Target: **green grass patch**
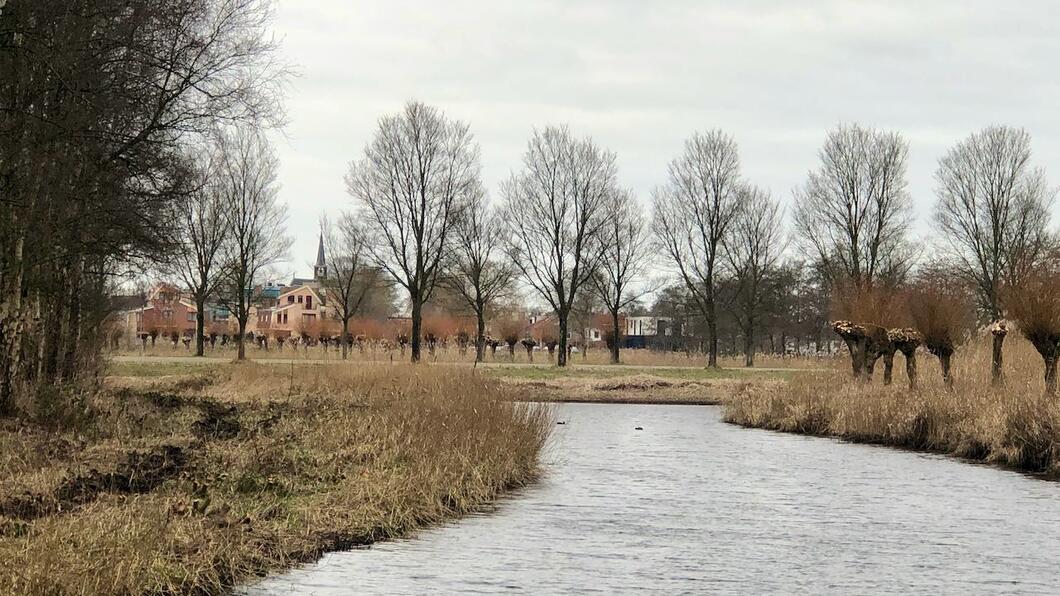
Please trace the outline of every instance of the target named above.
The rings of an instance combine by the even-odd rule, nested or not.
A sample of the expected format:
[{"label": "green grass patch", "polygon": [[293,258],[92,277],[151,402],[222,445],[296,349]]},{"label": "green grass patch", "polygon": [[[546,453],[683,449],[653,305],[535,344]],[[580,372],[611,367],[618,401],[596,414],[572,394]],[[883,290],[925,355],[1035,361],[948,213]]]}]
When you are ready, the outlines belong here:
[{"label": "green grass patch", "polygon": [[519,380],[547,380],[567,378],[606,379],[641,375],[684,380],[704,380],[753,377],[758,378],[790,378],[795,371],[759,371],[744,369],[711,369],[703,367],[652,367],[613,365],[596,365],[580,366],[573,364],[564,368],[548,365],[526,366],[514,366],[501,364],[485,366],[480,369],[490,377]]},{"label": "green grass patch", "polygon": [[134,377],[151,377],[173,375],[201,373],[228,364],[226,360],[205,358],[200,361],[192,362],[183,362],[163,361],[153,362],[148,360],[140,361],[127,361],[111,362],[106,373],[111,376]]}]

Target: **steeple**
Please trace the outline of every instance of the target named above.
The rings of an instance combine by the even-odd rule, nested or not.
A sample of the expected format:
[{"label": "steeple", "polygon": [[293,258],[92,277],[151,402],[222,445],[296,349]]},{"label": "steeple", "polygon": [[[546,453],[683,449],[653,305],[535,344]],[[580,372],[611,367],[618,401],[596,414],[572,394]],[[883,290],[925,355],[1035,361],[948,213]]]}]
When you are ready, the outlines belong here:
[{"label": "steeple", "polygon": [[319,237],[316,261],[314,265],[314,276],[315,280],[320,281],[326,277],[326,264],[323,240],[322,233]]}]

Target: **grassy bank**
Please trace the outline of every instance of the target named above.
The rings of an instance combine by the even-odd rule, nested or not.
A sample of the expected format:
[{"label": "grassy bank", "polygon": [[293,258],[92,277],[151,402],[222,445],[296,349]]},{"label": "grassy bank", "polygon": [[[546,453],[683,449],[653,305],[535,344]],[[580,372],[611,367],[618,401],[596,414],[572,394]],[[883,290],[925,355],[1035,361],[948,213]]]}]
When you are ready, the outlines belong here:
[{"label": "grassy bank", "polygon": [[318,557],[323,552],[392,537],[473,510],[502,493],[534,479],[539,472],[537,456],[551,426],[547,411],[504,401],[500,384],[468,370],[421,367],[283,367],[247,364],[164,378],[125,378],[90,399],[83,410],[39,411],[35,420],[2,420],[0,426],[0,593],[211,594],[248,578]]},{"label": "grassy bank", "polygon": [[1003,388],[990,387],[990,347],[983,341],[959,350],[954,358],[956,383],[952,391],[943,385],[937,360],[925,353],[919,353],[921,380],[918,391],[906,389],[901,356],[896,359],[895,385],[888,387],[881,386],[879,366],[872,384],[853,383],[848,374],[836,372],[800,375],[783,385],[745,385],[726,405],[725,420],[738,425],[938,452],[1053,477],[1060,476],[1060,402],[1043,394],[1042,361],[1027,341],[1010,335],[1005,348],[1006,380]]}]

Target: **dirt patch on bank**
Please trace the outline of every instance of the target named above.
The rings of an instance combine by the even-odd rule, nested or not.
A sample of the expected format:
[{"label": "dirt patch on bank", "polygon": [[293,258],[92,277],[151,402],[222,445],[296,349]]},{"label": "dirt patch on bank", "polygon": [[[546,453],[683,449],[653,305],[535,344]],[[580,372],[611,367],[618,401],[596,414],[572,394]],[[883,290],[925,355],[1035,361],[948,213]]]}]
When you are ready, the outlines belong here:
[{"label": "dirt patch on bank", "polygon": [[8,497],[0,502],[0,515],[26,521],[71,510],[95,500],[103,493],[128,494],[144,494],[156,489],[164,482],[180,473],[188,463],[184,448],[173,445],[162,445],[146,451],[132,451],[127,453],[124,460],[113,471],[103,472],[94,469],[83,475],[76,476],[63,482],[49,493],[25,493]]},{"label": "dirt patch on bank", "polygon": [[588,403],[673,404],[702,405],[716,405],[725,403],[731,396],[739,392],[747,383],[766,384],[780,382],[767,379],[746,380],[736,379],[691,380],[669,379],[647,375],[634,376],[603,380],[587,378],[566,378],[533,381],[505,380],[505,384],[512,388],[513,399],[521,401]]}]

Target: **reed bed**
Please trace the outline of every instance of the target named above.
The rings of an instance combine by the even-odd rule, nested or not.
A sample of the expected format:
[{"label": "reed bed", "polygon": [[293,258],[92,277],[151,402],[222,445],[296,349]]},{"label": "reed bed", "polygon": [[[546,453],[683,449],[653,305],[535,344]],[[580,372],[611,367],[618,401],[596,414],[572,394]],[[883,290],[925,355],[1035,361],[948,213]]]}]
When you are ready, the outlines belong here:
[{"label": "reed bed", "polygon": [[223,367],[207,372],[108,388],[57,427],[27,410],[24,420],[4,420],[0,434],[0,594],[215,594],[260,575],[319,557],[324,552],[394,537],[473,510],[539,476],[538,456],[553,422],[548,409],[505,401],[503,385],[468,370],[408,366],[351,368],[243,364]]},{"label": "reed bed", "polygon": [[951,390],[944,386],[937,360],[922,350],[918,355],[921,374],[919,388],[912,392],[906,387],[900,356],[896,358],[895,383],[887,387],[880,383],[880,365],[870,385],[852,381],[849,372],[809,373],[795,377],[784,385],[745,385],[725,406],[725,421],[745,426],[938,452],[1052,477],[1060,476],[1060,402],[1044,393],[1042,359],[1027,341],[1013,333],[1005,343],[1005,378],[1002,387],[990,386],[990,340],[979,339],[960,349],[954,357],[955,387]]}]

